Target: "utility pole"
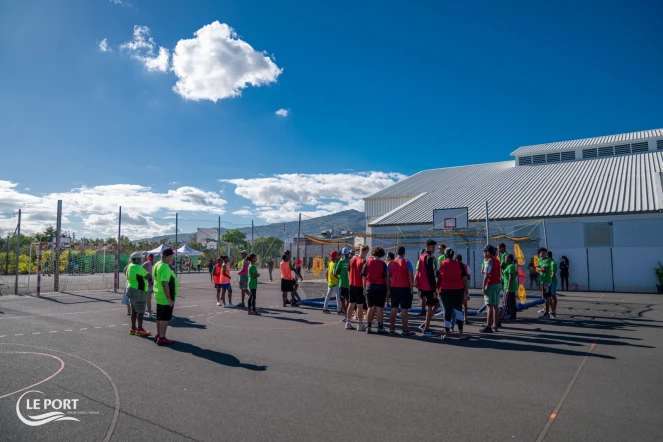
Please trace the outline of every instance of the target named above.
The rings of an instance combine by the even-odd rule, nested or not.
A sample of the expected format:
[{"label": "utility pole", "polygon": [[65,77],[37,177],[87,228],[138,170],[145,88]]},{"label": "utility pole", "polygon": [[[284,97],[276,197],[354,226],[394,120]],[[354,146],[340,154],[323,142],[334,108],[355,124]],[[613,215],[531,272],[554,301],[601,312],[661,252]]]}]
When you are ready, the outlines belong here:
[{"label": "utility pole", "polygon": [[254,251],[254,222],[252,219],[251,224],[251,246],[250,250],[252,254]]},{"label": "utility pole", "polygon": [[[15,287],[15,295],[18,295],[19,263],[20,244],[21,226],[21,209],[19,209],[18,212],[17,238],[16,249],[16,264]],[[30,267],[31,263],[28,261],[28,270]]]},{"label": "utility pole", "polygon": [[[54,249],[55,251],[54,278],[54,291],[57,292],[59,291],[60,263],[60,243],[61,229],[62,207],[62,200],[58,200],[57,203],[56,234]],[[67,267],[69,264],[67,262]]]},{"label": "utility pole", "polygon": [[[218,220],[218,231],[217,229],[218,236],[217,240],[218,256],[221,256],[221,220],[219,215]],[[227,253],[228,256],[230,256],[230,250],[228,250]]]},{"label": "utility pole", "polygon": [[488,201],[486,201],[485,203],[485,207],[486,227],[486,244],[488,244],[490,243],[490,239],[489,220],[489,216]]},{"label": "utility pole", "polygon": [[301,213],[299,214],[298,229],[297,241],[296,243],[297,251],[296,255],[298,264],[300,256],[299,246],[300,242],[301,224]]},{"label": "utility pole", "polygon": [[[178,213],[176,213],[176,227],[175,238],[175,242],[174,247],[175,245],[175,251],[177,250],[178,238]],[[180,264],[181,266],[181,257],[180,259],[177,258],[180,258],[176,255],[175,254],[176,260],[175,269],[175,273],[177,276],[177,261],[179,260]]]},{"label": "utility pole", "polygon": [[285,223],[283,223],[283,239],[284,247],[285,249],[287,245],[286,240],[286,232]]}]

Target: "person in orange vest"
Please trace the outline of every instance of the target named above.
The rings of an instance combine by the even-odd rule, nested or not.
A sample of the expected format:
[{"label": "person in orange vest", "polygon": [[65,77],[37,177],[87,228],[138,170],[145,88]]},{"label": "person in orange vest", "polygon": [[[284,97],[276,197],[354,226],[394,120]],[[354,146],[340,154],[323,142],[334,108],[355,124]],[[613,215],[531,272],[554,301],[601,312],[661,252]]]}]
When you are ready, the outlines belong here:
[{"label": "person in orange vest", "polygon": [[[295,282],[293,275],[294,266],[290,261],[290,257],[289,253],[285,253],[282,257],[282,262],[280,263],[281,281],[281,289],[283,301],[283,307],[285,307],[289,304],[294,307],[298,306],[294,293],[295,289]],[[288,293],[291,293],[291,301],[288,300]]]}]

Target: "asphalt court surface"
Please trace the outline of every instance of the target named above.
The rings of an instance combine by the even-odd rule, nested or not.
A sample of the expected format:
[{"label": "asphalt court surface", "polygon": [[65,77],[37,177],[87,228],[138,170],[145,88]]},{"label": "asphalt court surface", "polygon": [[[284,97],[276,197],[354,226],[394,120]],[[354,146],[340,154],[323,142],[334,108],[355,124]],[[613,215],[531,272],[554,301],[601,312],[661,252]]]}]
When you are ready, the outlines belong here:
[{"label": "asphalt court surface", "polygon": [[[262,317],[247,316],[245,310],[218,308],[208,275],[185,275],[167,337],[177,342],[171,347],[158,347],[149,339],[128,335],[129,319],[119,293],[96,292],[46,295],[41,300],[28,297],[0,297],[0,440],[58,440],[85,441],[121,440],[364,441],[368,439],[481,441],[660,440],[663,399],[663,355],[660,350],[663,337],[663,297],[654,295],[573,293],[561,296],[558,320],[538,321],[536,308],[520,313],[519,320],[493,335],[478,335],[479,316],[467,327],[472,339],[467,341],[379,336],[344,330],[337,315],[323,315],[320,309],[281,307],[278,282],[259,284],[257,301]],[[33,427],[33,417],[58,412],[76,420],[56,420]],[[76,400],[76,409],[52,408],[66,399]],[[154,320],[147,320],[145,329],[155,332]],[[51,400],[51,408],[43,409],[44,400]],[[439,331],[442,324],[435,320],[433,327]],[[233,302],[240,300],[236,287]]]}]

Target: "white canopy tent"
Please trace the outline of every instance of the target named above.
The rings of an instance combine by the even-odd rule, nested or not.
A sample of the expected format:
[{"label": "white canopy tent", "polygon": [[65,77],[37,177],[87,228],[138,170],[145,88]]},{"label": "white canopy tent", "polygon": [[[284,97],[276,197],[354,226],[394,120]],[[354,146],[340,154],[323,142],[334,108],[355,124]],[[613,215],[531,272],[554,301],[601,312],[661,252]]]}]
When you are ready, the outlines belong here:
[{"label": "white canopy tent", "polygon": [[147,250],[147,254],[161,255],[162,252],[168,248],[168,247],[163,244],[162,244],[152,250],[148,251]]},{"label": "white canopy tent", "polygon": [[198,256],[202,256],[203,254],[202,252],[194,250],[188,247],[187,245],[184,245],[175,251],[179,255]]}]

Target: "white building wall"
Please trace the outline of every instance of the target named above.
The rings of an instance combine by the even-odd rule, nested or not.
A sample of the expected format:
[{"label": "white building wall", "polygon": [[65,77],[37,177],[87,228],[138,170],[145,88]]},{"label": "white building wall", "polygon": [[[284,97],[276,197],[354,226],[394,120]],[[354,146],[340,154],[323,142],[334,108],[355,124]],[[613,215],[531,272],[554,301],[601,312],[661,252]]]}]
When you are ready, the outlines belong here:
[{"label": "white building wall", "polygon": [[[588,264],[588,252],[585,239],[585,224],[611,222],[613,238],[612,248],[612,275],[605,275],[613,279],[615,292],[635,292],[652,293],[656,291],[654,268],[659,260],[663,263],[663,213],[654,214],[624,215],[560,218],[546,219],[547,243],[557,262],[563,256],[568,256],[570,263],[570,283],[577,283],[580,290],[593,290],[589,283]],[[402,226],[374,226],[370,229],[372,234],[391,234],[424,231],[432,228],[432,224],[421,224]],[[526,224],[535,220],[499,221],[500,227],[505,230],[515,226]],[[539,236],[543,245],[543,226],[539,225]],[[531,257],[525,256],[528,262]]]}]

